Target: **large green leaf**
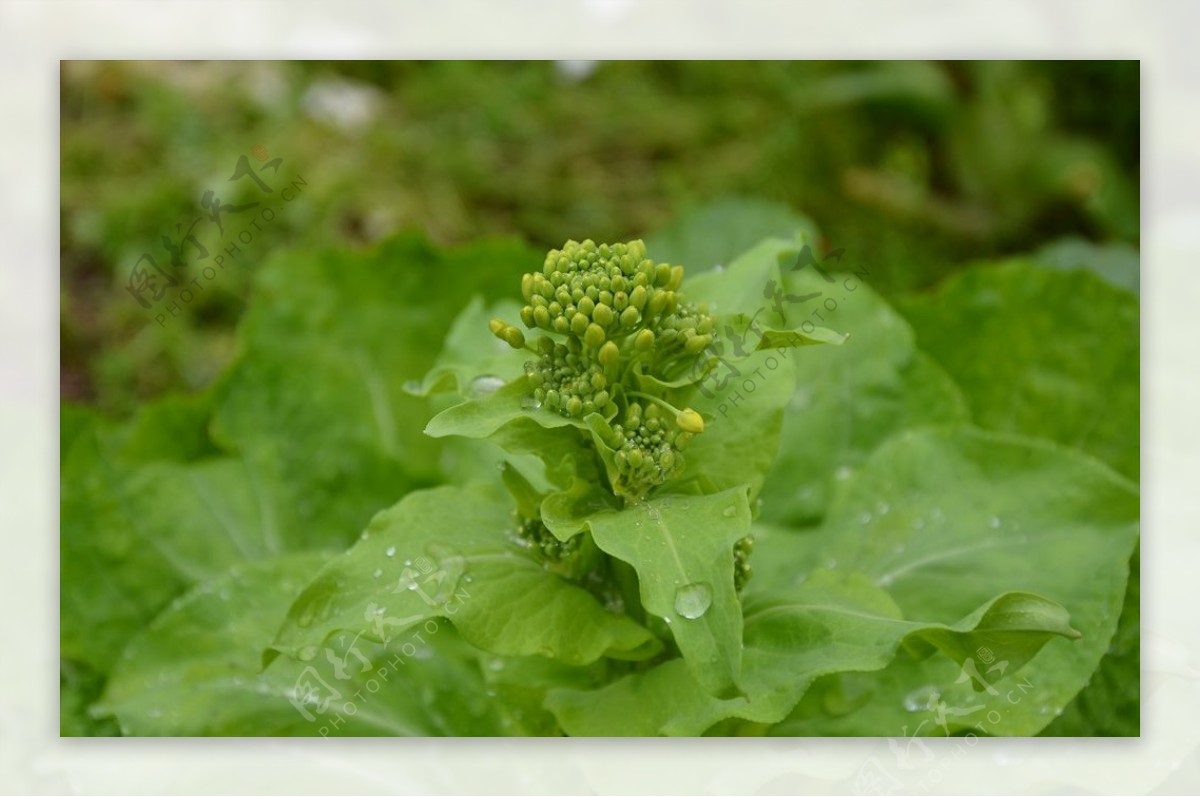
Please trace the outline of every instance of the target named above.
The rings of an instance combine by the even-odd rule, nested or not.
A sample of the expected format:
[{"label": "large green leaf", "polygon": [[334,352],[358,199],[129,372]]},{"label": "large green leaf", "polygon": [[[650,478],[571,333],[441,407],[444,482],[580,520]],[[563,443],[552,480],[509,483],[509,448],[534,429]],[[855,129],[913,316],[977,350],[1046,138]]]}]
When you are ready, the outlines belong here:
[{"label": "large green leaf", "polygon": [[[966,713],[941,724],[926,722],[921,734],[967,729],[994,710],[999,718],[984,730],[995,735],[1033,735],[1042,729],[1087,683],[1114,636],[1125,590],[1129,559],[1137,539],[1139,500],[1135,487],[1092,458],[1042,442],[967,429],[906,432],[886,443],[841,490],[819,535],[809,537],[826,566],[863,573],[889,592],[906,616],[947,622],[998,591],[1015,590],[1041,595],[1065,607],[1083,638],[1070,645],[1051,645],[1028,664],[1021,676],[1034,685],[1026,698],[1012,702],[1006,693],[976,695],[947,661],[899,659],[879,676],[845,682],[834,679],[806,698],[798,713],[775,732],[800,734],[897,734],[929,717],[916,717],[931,696]],[[835,717],[819,708],[829,693],[848,690],[861,696],[861,707]]]},{"label": "large green leaf", "polygon": [[86,429],[76,429],[62,461],[60,595],[62,610],[61,655],[105,672],[129,638],[175,596],[192,584],[215,576],[235,562],[267,556],[282,549],[284,535],[278,522],[277,485],[246,462],[230,458],[210,459],[187,463],[166,460],[139,464],[126,441],[140,439],[123,427],[115,429],[97,420]]},{"label": "large green leaf", "polygon": [[798,525],[820,521],[837,481],[849,475],[888,437],[905,428],[966,420],[966,406],[958,389],[936,364],[916,350],[912,329],[858,274],[835,274],[831,284],[810,268],[786,276],[789,292],[820,297],[816,307],[826,322],[851,335],[845,345],[836,348],[818,347],[795,354],[796,389],[785,407],[779,450],[761,494],[764,518]]},{"label": "large green leaf", "polygon": [[368,252],[354,253],[334,251],[288,252],[268,262],[257,277],[255,299],[239,330],[241,356],[219,384],[213,435],[229,450],[239,452],[259,469],[274,471],[286,492],[285,509],[307,545],[346,544],[380,507],[389,505],[410,488],[430,484],[437,479],[437,446],[412,419],[429,417],[428,401],[405,393],[405,384],[421,378],[433,365],[438,350],[432,341],[442,341],[459,311],[477,291],[501,296],[539,256],[516,243],[492,242],[458,250],[438,251],[417,236],[399,236]]},{"label": "large green leaf", "polygon": [[961,665],[985,642],[1010,659],[1016,670],[1054,636],[1074,637],[1063,608],[1036,596],[1014,593],[1004,594],[951,625],[907,621],[887,594],[860,574],[817,570],[800,586],[747,599],[745,618],[745,656],[741,682],[745,694],[722,700],[702,691],[690,672],[677,661],[668,662],[646,673],[631,675],[598,691],[555,690],[547,701],[565,730],[574,735],[698,735],[725,718],[735,717],[759,723],[775,723],[784,717],[818,676],[831,672],[875,670],[884,667],[904,644],[914,650],[937,648]]},{"label": "large green leaf", "polygon": [[733,580],[733,544],[749,531],[750,515],[745,485],[705,496],[663,496],[616,511],[600,511],[585,520],[599,549],[633,566],[638,576],[643,609],[665,620],[698,682],[717,695],[736,691],[740,667],[742,618]]},{"label": "large green leaf", "polygon": [[1129,581],[1118,626],[1111,645],[1088,684],[1055,720],[1040,733],[1044,736],[1140,736],[1140,558],[1136,550],[1130,566]]},{"label": "large green leaf", "polygon": [[295,601],[276,639],[263,658],[270,663],[280,651],[302,660],[313,656],[331,636],[347,632],[385,645],[391,637],[431,618],[444,617],[452,621],[465,640],[485,650],[504,655],[540,655],[582,665],[605,655],[636,659],[652,654],[659,645],[650,633],[625,616],[610,613],[587,591],[550,573],[516,541],[512,502],[477,485],[470,489],[445,487],[411,493],[395,506],[375,516],[355,546],[328,564]]},{"label": "large green leaf", "polygon": [[948,280],[936,293],[913,297],[900,303],[900,309],[916,330],[918,346],[934,355],[963,390],[974,422],[986,428],[1047,438],[1093,454],[1129,478],[1139,478],[1139,356],[1140,344],[1138,298],[1085,271],[1057,271],[1018,261],[966,270]]},{"label": "large green leaf", "polygon": [[94,714],[117,716],[123,732],[133,735],[325,735],[492,735],[500,732],[496,710],[489,705],[477,658],[455,639],[453,630],[433,621],[398,639],[391,652],[349,637],[331,640],[311,663],[287,661],[260,673],[258,652],[268,643],[291,602],[329,555],[305,553],[238,566],[173,601],[126,649]]}]

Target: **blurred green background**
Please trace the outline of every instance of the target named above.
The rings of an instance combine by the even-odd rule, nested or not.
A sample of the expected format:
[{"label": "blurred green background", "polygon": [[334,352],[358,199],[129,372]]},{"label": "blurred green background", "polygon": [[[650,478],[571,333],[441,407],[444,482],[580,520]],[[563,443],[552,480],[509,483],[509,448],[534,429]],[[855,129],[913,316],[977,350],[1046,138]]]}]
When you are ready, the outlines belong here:
[{"label": "blurred green background", "polygon": [[[734,196],[778,204],[781,217],[795,211],[816,221],[826,248],[843,247],[849,262],[870,267],[873,287],[887,295],[925,287],[976,259],[1040,250],[1044,261],[1067,267],[1084,263],[1135,289],[1139,232],[1139,66],[1137,62],[535,62],[63,62],[61,86],[61,388],[63,400],[88,403],[121,417],[150,396],[206,386],[234,355],[234,328],[249,298],[253,267],[281,249],[335,246],[362,249],[399,230],[417,230],[441,246],[492,236],[511,236],[543,250],[575,237],[610,241],[647,235],[686,211]],[[236,162],[258,144],[283,162],[270,183],[301,176],[307,185],[243,251],[240,268],[227,268],[162,326],[125,291],[130,271],[144,251],[165,263],[160,241],[202,214],[201,198],[208,189],[232,205],[263,198],[247,180],[228,182]],[[227,216],[225,236],[202,239],[214,250],[245,226]]]}]

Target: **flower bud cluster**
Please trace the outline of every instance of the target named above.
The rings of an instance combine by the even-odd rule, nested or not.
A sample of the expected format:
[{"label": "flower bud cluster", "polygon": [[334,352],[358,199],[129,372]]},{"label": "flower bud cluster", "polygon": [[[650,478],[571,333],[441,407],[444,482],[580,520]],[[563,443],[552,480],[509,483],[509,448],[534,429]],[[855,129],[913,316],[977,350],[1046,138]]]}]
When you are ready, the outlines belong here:
[{"label": "flower bud cluster", "polygon": [[734,578],[735,590],[740,593],[752,575],[752,567],[748,561],[753,549],[753,538],[748,536],[737,541],[734,546]]},{"label": "flower bud cluster", "polygon": [[523,275],[521,289],[526,303],[519,312],[525,328],[546,333],[527,345],[524,331],[497,318],[491,322],[491,332],[515,348],[526,348],[537,355],[525,367],[536,405],[574,419],[597,413],[609,420],[624,413],[622,422],[611,423],[605,436],[614,453],[609,469],[615,492],[637,499],[653,487],[675,477],[683,470],[683,451],[695,433],[703,432],[703,420],[693,409],[678,410],[667,401],[669,390],[647,388],[643,376],[652,376],[664,382],[690,371],[713,341],[714,322],[702,306],[690,305],[679,291],[684,276],[683,267],[655,263],[647,257],[644,242],[602,244],[568,241],[562,249],[549,252],[540,271]]},{"label": "flower bud cluster", "polygon": [[677,476],[683,470],[684,460],[683,451],[693,437],[692,433],[681,429],[654,404],[644,407],[636,402],[630,404],[622,423],[612,426],[616,468],[628,492],[638,495]]}]

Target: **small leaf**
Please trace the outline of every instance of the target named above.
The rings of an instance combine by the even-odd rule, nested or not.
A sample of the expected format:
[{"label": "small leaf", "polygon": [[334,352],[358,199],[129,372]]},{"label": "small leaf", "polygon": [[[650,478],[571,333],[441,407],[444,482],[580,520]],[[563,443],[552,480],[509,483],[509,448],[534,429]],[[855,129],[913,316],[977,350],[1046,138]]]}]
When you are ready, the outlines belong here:
[{"label": "small leaf", "polygon": [[689,667],[704,688],[718,695],[736,690],[740,668],[741,608],[733,586],[733,544],[748,532],[751,517],[744,486],[705,496],[663,496],[616,511],[599,512],[586,520],[598,548],[630,565],[637,571],[642,604],[646,611],[666,620]]}]

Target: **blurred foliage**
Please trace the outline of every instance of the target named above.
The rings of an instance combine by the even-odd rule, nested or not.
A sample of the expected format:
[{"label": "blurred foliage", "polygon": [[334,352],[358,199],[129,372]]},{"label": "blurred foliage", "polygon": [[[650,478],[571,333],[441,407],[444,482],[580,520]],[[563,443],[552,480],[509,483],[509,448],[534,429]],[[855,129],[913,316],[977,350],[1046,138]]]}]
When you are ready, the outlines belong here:
[{"label": "blurred foliage", "polygon": [[[753,196],[810,217],[825,234],[823,243],[871,266],[872,284],[886,296],[930,285],[970,260],[1035,250],[1069,236],[1076,243],[1048,250],[1047,261],[1085,260],[1137,284],[1136,261],[1121,255],[1138,247],[1139,66],[1136,62],[809,63],[593,62],[529,63],[443,62],[63,62],[61,90],[61,384],[63,396],[123,416],[151,395],[206,386],[234,355],[233,329],[250,297],[250,272],[278,248],[365,247],[399,230],[417,228],[438,244],[462,244],[488,235],[514,235],[543,251],[571,237],[621,240],[655,231],[682,211],[728,195]],[[242,248],[239,268],[225,268],[161,325],[124,290],[142,252],[166,262],[160,238],[182,236],[207,190],[233,205],[262,198],[247,181],[228,184],[235,162],[258,144],[282,160],[277,179],[299,175],[308,185]],[[245,225],[226,221],[226,231],[201,239],[215,257]],[[741,243],[712,241],[683,252],[737,252]]]}]

